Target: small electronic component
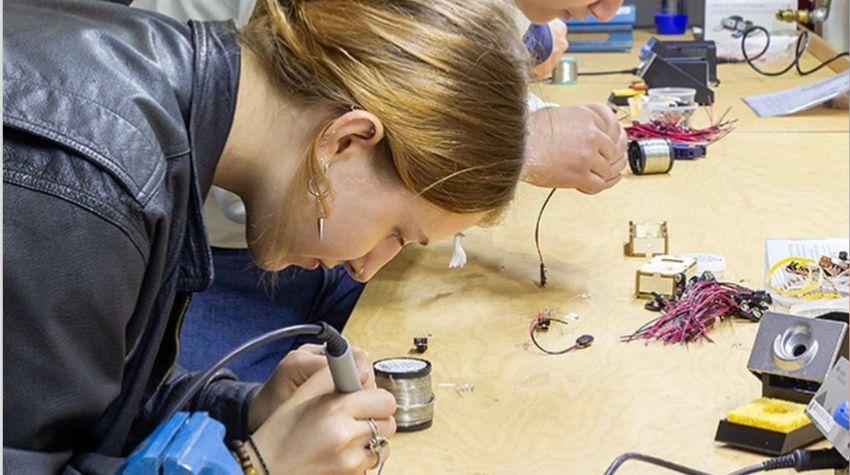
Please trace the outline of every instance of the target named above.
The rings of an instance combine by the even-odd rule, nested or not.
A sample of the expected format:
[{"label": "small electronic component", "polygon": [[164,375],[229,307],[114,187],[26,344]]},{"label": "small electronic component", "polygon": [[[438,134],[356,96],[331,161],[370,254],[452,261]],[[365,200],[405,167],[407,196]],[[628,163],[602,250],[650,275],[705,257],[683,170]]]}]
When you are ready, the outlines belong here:
[{"label": "small electronic component", "polygon": [[624,107],[629,105],[629,99],[633,97],[638,97],[644,95],[647,91],[631,88],[614,89],[609,96],[608,101],[612,105]]},{"label": "small electronic component", "polygon": [[665,255],[669,253],[669,237],[668,233],[667,222],[655,223],[648,222],[644,223],[636,223],[629,221],[629,239],[625,246],[625,255],[632,257],[651,257],[659,255]]},{"label": "small electronic component", "polygon": [[535,332],[549,332],[552,323],[557,323],[566,326],[568,322],[554,316],[554,311],[550,309],[545,309],[535,313],[534,317],[529,328],[529,336],[533,344],[541,351],[547,354],[554,355],[561,355],[572,351],[586,348],[590,346],[594,340],[593,336],[589,334],[584,334],[578,337],[573,345],[559,350],[551,350],[542,346],[535,336]]},{"label": "small electronic component", "polygon": [[590,346],[594,340],[593,335],[585,334],[576,339],[575,345],[576,349],[581,349],[586,348]]},{"label": "small electronic component", "polygon": [[688,281],[696,272],[696,262],[694,258],[670,255],[654,256],[650,261],[642,265],[636,272],[636,288],[635,295],[639,298],[653,298],[653,293],[670,298],[675,297]]},{"label": "small electronic component", "polygon": [[428,347],[429,337],[426,335],[420,335],[415,337],[414,337],[413,341],[416,352],[421,354],[427,351]]}]

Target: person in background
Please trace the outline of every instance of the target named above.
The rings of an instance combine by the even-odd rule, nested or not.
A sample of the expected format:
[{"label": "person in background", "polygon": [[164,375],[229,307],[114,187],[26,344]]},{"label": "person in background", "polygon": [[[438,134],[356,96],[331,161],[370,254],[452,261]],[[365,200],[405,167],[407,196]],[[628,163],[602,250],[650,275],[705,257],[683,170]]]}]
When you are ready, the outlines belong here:
[{"label": "person in background", "polygon": [[[204,206],[204,215],[212,248],[215,277],[210,289],[193,297],[183,325],[180,364],[191,370],[202,370],[244,341],[277,328],[293,324],[325,321],[341,331],[366,285],[351,278],[341,267],[310,270],[294,267],[287,268],[272,276],[258,268],[252,261],[245,236],[245,209],[240,197],[214,185]],[[600,104],[581,106],[557,106],[546,104],[530,95],[532,108],[528,160],[523,175],[523,181],[542,187],[574,188],[590,195],[616,185],[625,164],[625,135],[610,108]],[[622,0],[576,1],[525,0],[516,2],[519,9],[516,19],[520,31],[525,31],[523,40],[536,64],[531,74],[538,79],[549,75],[567,48],[566,26],[560,18],[585,15],[591,12],[603,19],[611,18]],[[233,20],[240,26],[249,20],[255,0],[134,0],[131,6],[159,12],[180,20]],[[288,351],[310,339],[284,339],[256,350],[228,366],[243,380],[264,382]]]},{"label": "person in background", "polygon": [[541,80],[550,77],[554,69],[560,60],[561,56],[568,49],[567,32],[567,26],[562,20],[557,19],[544,24],[530,24],[523,39],[536,64],[531,70],[533,79]]}]

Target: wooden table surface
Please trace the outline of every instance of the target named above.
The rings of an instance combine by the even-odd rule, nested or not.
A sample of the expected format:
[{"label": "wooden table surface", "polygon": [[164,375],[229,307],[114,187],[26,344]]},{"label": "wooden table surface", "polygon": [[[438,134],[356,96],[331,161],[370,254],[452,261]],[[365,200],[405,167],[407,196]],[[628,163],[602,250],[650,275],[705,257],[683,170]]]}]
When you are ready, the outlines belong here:
[{"label": "wooden table surface", "polygon": [[[716,425],[726,412],[760,396],[760,383],[745,367],[758,325],[740,321],[725,321],[710,334],[716,342],[677,346],[621,342],[617,339],[655,316],[633,298],[635,270],[645,261],[622,255],[630,221],[668,221],[672,253],[705,252],[723,255],[727,261],[725,279],[760,289],[764,271],[765,238],[846,236],[848,229],[848,112],[821,108],[787,118],[757,118],[740,99],[744,95],[779,90],[829,76],[828,69],[803,79],[792,73],[780,78],[761,78],[745,65],[721,65],[715,112],[733,106],[732,115],[740,120],[736,131],[710,148],[708,158],[692,162],[677,162],[669,175],[625,176],[619,185],[594,197],[567,190],[556,193],[545,214],[541,237],[551,279],[547,289],[537,287],[538,262],[532,238],[536,214],[547,191],[522,184],[510,212],[496,228],[468,230],[464,243],[470,260],[465,268],[448,270],[451,242],[406,250],[369,283],[347,327],[346,334],[375,358],[407,355],[417,334],[431,333],[430,347],[424,357],[432,362],[436,401],[434,427],[421,432],[396,435],[384,474],[601,473],[618,454],[637,450],[714,473],[723,473],[761,461],[763,457],[714,444]],[[547,356],[529,347],[528,326],[535,311],[549,307],[561,314],[577,313],[578,320],[549,332],[553,342],[571,343],[579,334],[591,333],[596,339],[590,348],[560,356]],[[605,100],[611,89],[627,85],[629,76],[582,77],[576,86],[537,85],[536,89],[547,100],[571,105]],[[636,54],[578,54],[580,71],[622,69],[636,65]],[[626,463],[618,474],[668,473],[635,461]],[[639,48],[649,35],[638,32],[634,43]],[[456,390],[465,383],[475,387],[470,393]]]}]

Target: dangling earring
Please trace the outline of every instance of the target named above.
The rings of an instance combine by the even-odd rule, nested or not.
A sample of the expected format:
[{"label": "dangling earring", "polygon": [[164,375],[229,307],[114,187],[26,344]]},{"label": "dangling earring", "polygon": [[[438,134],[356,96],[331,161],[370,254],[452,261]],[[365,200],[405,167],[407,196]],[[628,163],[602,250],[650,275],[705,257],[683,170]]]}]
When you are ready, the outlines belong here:
[{"label": "dangling earring", "polygon": [[[315,184],[314,178],[310,177],[307,182],[308,193],[313,196],[316,200],[318,216],[317,221],[317,233],[319,242],[323,240],[324,232],[325,208],[325,199],[329,196],[330,192],[327,188],[319,190]],[[323,173],[327,174],[328,166],[326,163],[323,167]]]}]

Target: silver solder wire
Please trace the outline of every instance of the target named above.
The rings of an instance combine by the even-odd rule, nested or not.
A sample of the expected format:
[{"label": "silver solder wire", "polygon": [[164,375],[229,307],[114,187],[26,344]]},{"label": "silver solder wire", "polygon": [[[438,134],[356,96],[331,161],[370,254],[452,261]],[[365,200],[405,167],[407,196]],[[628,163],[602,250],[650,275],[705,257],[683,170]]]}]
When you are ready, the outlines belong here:
[{"label": "silver solder wire", "polygon": [[640,141],[640,145],[644,152],[645,156],[645,166],[642,174],[652,174],[665,173],[669,170],[672,157],[669,143],[663,139],[650,139]]},{"label": "silver solder wire", "polygon": [[399,427],[412,426],[430,421],[433,417],[433,406],[435,397],[432,390],[430,373],[418,378],[394,378],[390,376],[378,376],[376,381],[378,386],[392,393],[396,400],[397,408],[395,415],[396,422]]}]

